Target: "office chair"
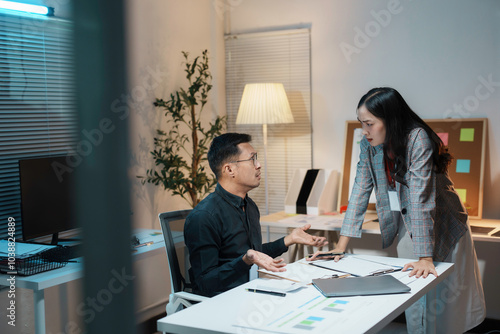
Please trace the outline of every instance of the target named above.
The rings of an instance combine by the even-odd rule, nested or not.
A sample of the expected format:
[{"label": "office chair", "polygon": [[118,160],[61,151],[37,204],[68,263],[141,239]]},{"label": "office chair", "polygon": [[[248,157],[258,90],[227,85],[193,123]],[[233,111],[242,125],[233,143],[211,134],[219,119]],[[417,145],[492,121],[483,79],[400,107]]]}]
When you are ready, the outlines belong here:
[{"label": "office chair", "polygon": [[[175,313],[196,303],[208,299],[207,297],[201,296],[191,293],[191,284],[185,280],[181,272],[170,225],[174,222],[183,221],[192,210],[180,210],[178,211],[167,212],[159,214],[159,219],[165,242],[165,245],[169,267],[171,282],[171,291],[168,304],[166,306],[166,311],[167,315]],[[186,248],[185,256],[188,256]],[[182,241],[184,241],[184,237],[182,235]]]}]

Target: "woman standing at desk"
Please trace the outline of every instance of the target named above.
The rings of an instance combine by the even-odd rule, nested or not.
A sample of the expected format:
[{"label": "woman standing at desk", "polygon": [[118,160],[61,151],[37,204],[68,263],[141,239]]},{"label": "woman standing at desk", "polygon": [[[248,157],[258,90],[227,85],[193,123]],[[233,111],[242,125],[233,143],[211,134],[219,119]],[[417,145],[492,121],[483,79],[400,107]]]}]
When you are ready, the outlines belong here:
[{"label": "woman standing at desk", "polygon": [[375,190],[377,211],[384,249],[397,240],[398,257],[416,260],[405,265],[403,271],[410,270],[409,276],[426,278],[430,274],[437,276],[433,261],[455,263],[455,269],[443,283],[409,308],[406,312],[407,325],[409,333],[462,333],[480,324],[485,316],[484,296],[466,211],[453,187],[447,171],[452,158],[440,138],[419,116],[414,113],[400,94],[392,88],[374,88],[362,97],[357,108],[357,115],[362,127],[364,137],[360,144],[360,155],[355,180],[336,251],[344,252],[351,237],[361,237],[361,228],[371,192]]}]

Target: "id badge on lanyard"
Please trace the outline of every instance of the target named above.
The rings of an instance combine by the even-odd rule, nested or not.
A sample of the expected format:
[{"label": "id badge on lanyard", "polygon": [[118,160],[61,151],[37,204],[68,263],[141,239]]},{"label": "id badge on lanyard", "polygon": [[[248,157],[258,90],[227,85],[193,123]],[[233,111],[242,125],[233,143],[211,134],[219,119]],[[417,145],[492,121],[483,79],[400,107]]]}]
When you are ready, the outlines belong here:
[{"label": "id badge on lanyard", "polygon": [[390,206],[391,211],[400,211],[400,204],[397,192],[395,191],[388,191]]}]

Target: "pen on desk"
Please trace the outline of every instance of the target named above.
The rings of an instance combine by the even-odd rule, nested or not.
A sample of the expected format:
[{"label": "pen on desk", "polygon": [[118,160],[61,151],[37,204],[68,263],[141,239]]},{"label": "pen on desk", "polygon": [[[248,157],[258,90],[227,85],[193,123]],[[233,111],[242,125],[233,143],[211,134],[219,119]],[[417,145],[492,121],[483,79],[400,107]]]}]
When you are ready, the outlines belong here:
[{"label": "pen on desk", "polygon": [[251,292],[267,294],[276,296],[285,297],[286,295],[286,293],[271,291],[255,289],[247,288],[246,291]]},{"label": "pen on desk", "polygon": [[144,246],[148,246],[153,244],[154,242],[152,241],[151,241],[144,243],[133,246],[136,248]]}]

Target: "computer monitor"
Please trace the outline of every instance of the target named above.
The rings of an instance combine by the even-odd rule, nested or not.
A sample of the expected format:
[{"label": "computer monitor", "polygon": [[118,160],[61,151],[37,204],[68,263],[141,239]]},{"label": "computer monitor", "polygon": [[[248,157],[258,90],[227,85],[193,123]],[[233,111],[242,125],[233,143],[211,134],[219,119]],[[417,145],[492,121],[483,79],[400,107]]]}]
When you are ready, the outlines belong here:
[{"label": "computer monitor", "polygon": [[76,221],[71,199],[74,198],[74,173],[65,172],[62,176],[59,169],[58,172],[57,166],[66,166],[66,156],[53,156],[47,157],[20,160],[19,165],[21,196],[21,210],[23,241],[31,241],[36,238],[52,235],[51,244],[57,244],[60,232],[67,231],[76,228]]}]

